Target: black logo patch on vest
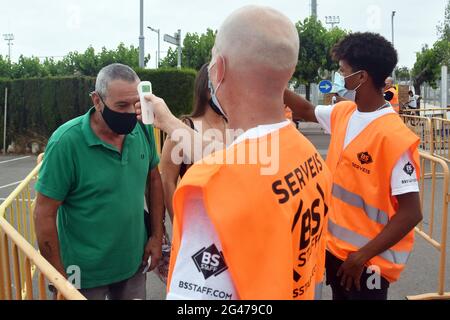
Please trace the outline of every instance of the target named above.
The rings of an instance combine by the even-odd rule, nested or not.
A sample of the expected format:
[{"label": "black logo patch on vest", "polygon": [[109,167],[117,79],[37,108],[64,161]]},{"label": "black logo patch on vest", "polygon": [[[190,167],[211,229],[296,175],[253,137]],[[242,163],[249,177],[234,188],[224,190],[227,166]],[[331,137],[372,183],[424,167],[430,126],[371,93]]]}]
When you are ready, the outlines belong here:
[{"label": "black logo patch on vest", "polygon": [[362,152],[357,155],[359,162],[363,165],[365,165],[373,163],[373,160],[371,155],[367,152]]},{"label": "black logo patch on vest", "polygon": [[192,256],[192,258],[197,268],[203,275],[205,280],[213,276],[217,276],[224,272],[228,268],[225,261],[222,251],[221,253],[214,244],[207,248],[203,248]]},{"label": "black logo patch on vest", "polygon": [[412,176],[412,175],[415,171],[414,166],[409,162],[404,166],[403,171],[410,176]]}]

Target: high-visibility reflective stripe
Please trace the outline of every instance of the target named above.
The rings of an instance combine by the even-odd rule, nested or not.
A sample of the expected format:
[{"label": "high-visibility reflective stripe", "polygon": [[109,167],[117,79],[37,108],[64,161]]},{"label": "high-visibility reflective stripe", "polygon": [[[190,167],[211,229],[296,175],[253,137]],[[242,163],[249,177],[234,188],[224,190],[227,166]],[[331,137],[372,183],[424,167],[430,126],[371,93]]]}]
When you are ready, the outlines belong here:
[{"label": "high-visibility reflective stripe", "polygon": [[315,290],[314,300],[322,300],[322,296],[323,282],[321,282],[317,284],[316,283]]},{"label": "high-visibility reflective stripe", "polygon": [[[336,224],[329,218],[328,225],[328,229],[331,234],[335,237],[350,244],[351,244],[359,249],[363,247],[372,240],[363,236],[359,235],[358,233],[354,232]],[[390,249],[378,255],[390,262],[397,264],[406,264],[408,260],[410,253],[409,251],[395,251]]]},{"label": "high-visibility reflective stripe", "polygon": [[369,219],[383,225],[387,224],[389,220],[387,213],[381,210],[371,206],[365,202],[363,198],[360,196],[351,192],[336,184],[334,184],[332,193],[334,197],[339,199],[349,205],[359,208],[363,209]]}]

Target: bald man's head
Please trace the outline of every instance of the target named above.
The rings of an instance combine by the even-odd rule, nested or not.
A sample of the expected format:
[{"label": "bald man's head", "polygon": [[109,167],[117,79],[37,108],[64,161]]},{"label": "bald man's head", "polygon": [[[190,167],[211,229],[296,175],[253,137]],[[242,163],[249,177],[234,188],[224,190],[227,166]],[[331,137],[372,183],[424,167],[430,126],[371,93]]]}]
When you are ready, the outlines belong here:
[{"label": "bald man's head", "polygon": [[268,7],[256,6],[246,6],[232,13],[224,22],[218,32],[216,39],[213,55],[219,54],[226,57],[228,65],[232,68],[244,69],[261,68],[277,71],[293,71],[297,65],[299,48],[299,40],[297,31],[294,24],[283,14],[275,10]]}]

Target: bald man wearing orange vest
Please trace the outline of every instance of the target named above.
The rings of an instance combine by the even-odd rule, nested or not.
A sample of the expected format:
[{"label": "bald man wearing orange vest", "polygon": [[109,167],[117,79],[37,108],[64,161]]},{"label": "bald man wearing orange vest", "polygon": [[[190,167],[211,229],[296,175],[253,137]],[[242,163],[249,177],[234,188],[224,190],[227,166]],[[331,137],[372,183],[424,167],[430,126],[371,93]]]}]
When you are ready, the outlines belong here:
[{"label": "bald man wearing orange vest", "polygon": [[333,175],[333,185],[330,217],[328,223],[328,233],[326,267],[327,284],[331,286],[334,300],[386,300],[390,284],[398,280],[413,248],[413,229],[422,220],[418,184],[419,170],[418,137],[405,126],[390,104],[385,101],[383,93],[384,81],[397,64],[397,54],[391,43],[378,34],[368,33],[355,33],[348,36],[334,47],[333,56],[339,63],[339,71],[345,80],[345,85],[353,101],[340,102],[332,106],[314,106],[303,98],[287,90],[285,94],[285,101],[293,110],[295,116],[310,122],[317,122],[332,136],[328,152],[327,163]]},{"label": "bald man wearing orange vest", "polygon": [[[259,6],[247,6],[236,11],[227,18],[218,31],[209,68],[210,91],[212,99],[228,120],[228,128],[242,131],[227,148],[223,146],[191,167],[181,181],[174,197],[174,213],[173,246],[168,283],[168,299],[275,299],[315,299],[317,282],[324,268],[327,222],[331,197],[331,174],[317,150],[285,117],[283,99],[284,91],[296,68],[299,50],[299,38],[295,26],[286,16],[275,10]],[[148,96],[155,109],[155,125],[168,133],[174,141],[182,128],[189,138],[196,134],[169,113],[163,100],[154,96]],[[261,150],[270,150],[268,159],[262,158]],[[188,147],[183,147],[183,153],[195,155]]]}]

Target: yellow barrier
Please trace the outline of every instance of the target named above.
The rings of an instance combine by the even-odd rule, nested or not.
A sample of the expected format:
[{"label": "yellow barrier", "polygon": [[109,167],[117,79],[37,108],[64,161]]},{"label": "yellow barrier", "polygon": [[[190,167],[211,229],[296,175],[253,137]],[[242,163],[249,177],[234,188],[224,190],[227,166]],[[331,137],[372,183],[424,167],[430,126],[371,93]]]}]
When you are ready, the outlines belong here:
[{"label": "yellow barrier", "polygon": [[154,132],[155,142],[159,157],[160,156],[161,156],[164,143],[165,140],[167,135],[162,131],[156,128],[154,128]]},{"label": "yellow barrier", "polygon": [[[445,292],[446,253],[447,243],[448,212],[449,198],[449,170],[447,162],[424,152],[420,152],[422,170],[420,182],[422,211],[425,217],[429,217],[429,226],[428,231],[424,229],[423,221],[416,229],[416,232],[435,248],[440,253],[438,283],[438,288],[436,293],[430,293],[413,296],[408,296],[407,299],[412,300],[445,300],[450,299],[450,292]],[[437,204],[435,201],[437,196],[442,202],[442,219],[440,225],[441,228],[440,241],[436,240],[435,231],[435,211]],[[431,188],[425,188],[425,181],[431,182]],[[424,208],[425,199],[429,204],[429,208]],[[441,190],[440,196],[437,190]]]},{"label": "yellow barrier", "polygon": [[444,114],[445,116],[445,113],[450,112],[450,108],[425,108],[417,109],[407,108],[403,110],[409,112],[419,112],[422,114],[426,114],[430,115],[437,114]]},{"label": "yellow barrier", "polygon": [[31,184],[36,178],[40,168],[39,163],[34,170],[29,174],[0,206],[0,300],[17,299],[15,300],[30,299],[35,298],[33,282],[37,282],[37,298],[45,300],[49,295],[46,283],[51,282],[58,291],[57,299],[72,299],[81,300],[85,299],[67,280],[42,257],[36,249],[37,247],[33,215],[35,200],[31,193]]},{"label": "yellow barrier", "polygon": [[431,118],[433,128],[434,150],[434,155],[450,163],[450,120],[443,119],[439,118]]},{"label": "yellow barrier", "polygon": [[[51,282],[59,292],[57,296],[58,299],[81,300],[85,299],[62,275],[41,256],[37,250],[37,241],[35,232],[33,214],[36,199],[32,195],[31,185],[36,179],[40,168],[43,155],[39,155],[38,164],[32,171],[0,206],[0,300],[23,299],[31,299],[35,298],[33,282],[37,282],[38,299],[44,300],[48,298],[47,283]],[[155,127],[154,132],[156,148],[160,156],[166,135]]]},{"label": "yellow barrier", "polygon": [[406,125],[421,139],[421,143],[419,147],[422,150],[433,155],[435,146],[434,139],[433,128],[433,124],[431,119],[427,117],[408,115],[402,114],[401,117]]}]

